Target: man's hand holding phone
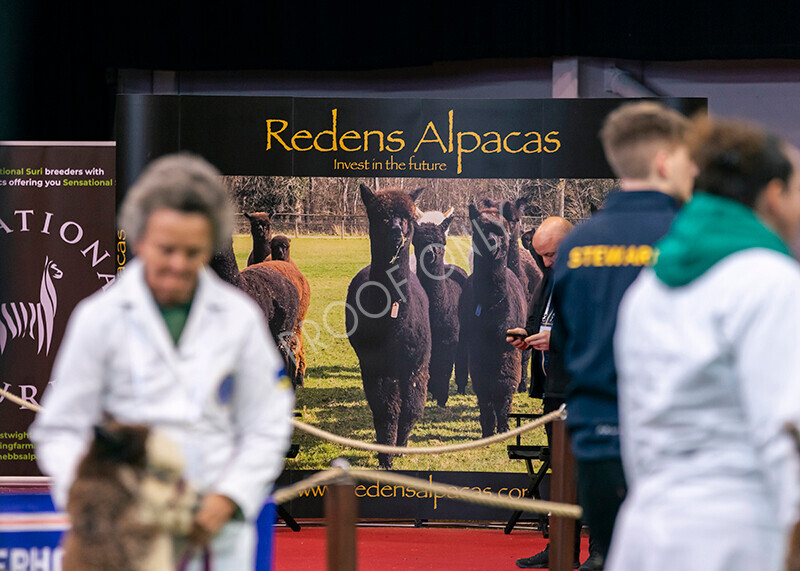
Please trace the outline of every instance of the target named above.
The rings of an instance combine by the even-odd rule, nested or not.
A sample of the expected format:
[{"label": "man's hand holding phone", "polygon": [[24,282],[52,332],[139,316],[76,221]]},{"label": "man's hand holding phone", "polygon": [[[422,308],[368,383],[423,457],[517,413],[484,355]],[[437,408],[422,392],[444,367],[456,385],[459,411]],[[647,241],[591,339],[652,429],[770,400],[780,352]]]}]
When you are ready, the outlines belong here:
[{"label": "man's hand holding phone", "polygon": [[521,350],[525,350],[529,347],[526,341],[528,334],[526,330],[522,328],[515,328],[507,330],[506,335],[506,341],[512,344],[516,349]]}]

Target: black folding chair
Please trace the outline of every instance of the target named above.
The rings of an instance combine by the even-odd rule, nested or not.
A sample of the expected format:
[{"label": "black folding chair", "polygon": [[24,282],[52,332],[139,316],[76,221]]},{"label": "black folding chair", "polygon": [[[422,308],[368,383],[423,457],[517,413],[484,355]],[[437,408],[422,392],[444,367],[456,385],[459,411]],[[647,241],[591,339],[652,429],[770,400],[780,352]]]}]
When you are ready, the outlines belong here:
[{"label": "black folding chair", "polygon": [[[524,460],[530,481],[523,497],[541,500],[540,485],[551,466],[551,458],[549,446],[543,445],[522,445],[521,440],[521,435],[517,435],[515,444],[507,445],[508,459],[517,460]],[[542,414],[522,413],[510,413],[508,418],[514,418],[518,428],[523,420],[534,420],[543,416]],[[523,512],[518,510],[513,512],[504,529],[504,534],[510,534],[516,524],[520,519]],[[544,514],[538,518],[544,537],[548,537],[548,516]],[[538,470],[534,470],[533,461],[541,462]]]}]

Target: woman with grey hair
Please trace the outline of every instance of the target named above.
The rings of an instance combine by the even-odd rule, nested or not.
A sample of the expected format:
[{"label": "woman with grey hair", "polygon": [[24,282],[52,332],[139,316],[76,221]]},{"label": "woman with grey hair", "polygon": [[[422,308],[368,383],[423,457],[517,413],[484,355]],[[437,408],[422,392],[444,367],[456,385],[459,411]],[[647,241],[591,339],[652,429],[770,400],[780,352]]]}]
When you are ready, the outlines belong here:
[{"label": "woman with grey hair", "polygon": [[[53,501],[63,509],[78,462],[86,449],[92,429],[106,412],[121,422],[144,424],[165,429],[181,448],[187,462],[186,479],[205,495],[195,519],[195,540],[209,545],[214,569],[254,569],[255,521],[280,470],[289,442],[293,393],[283,374],[283,364],[268,333],[263,314],[249,297],[221,280],[205,267],[217,246],[230,241],[230,209],[216,169],[199,157],[183,154],[163,157],[150,165],[130,191],[122,208],[120,222],[131,238],[136,256],[115,285],[82,301],[72,315],[53,370],[51,387],[45,393],[43,407],[30,430],[42,471],[53,478]],[[200,569],[199,557],[188,568]]]},{"label": "woman with grey hair", "polygon": [[119,224],[135,244],[143,234],[150,215],[153,211],[164,208],[184,212],[195,212],[203,215],[210,221],[215,251],[225,247],[232,231],[233,213],[226,193],[220,182],[221,173],[209,163],[199,157],[186,153],[181,153],[164,157],[151,163],[129,191],[121,208]]}]

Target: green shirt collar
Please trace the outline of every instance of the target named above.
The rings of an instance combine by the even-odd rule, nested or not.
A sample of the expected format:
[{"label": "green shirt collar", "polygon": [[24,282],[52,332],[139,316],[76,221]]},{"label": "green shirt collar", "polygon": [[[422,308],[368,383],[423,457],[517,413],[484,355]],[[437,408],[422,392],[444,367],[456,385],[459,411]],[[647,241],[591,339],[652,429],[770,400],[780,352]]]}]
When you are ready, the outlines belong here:
[{"label": "green shirt collar", "polygon": [[192,303],[192,300],[186,303],[168,307],[158,306],[160,312],[166,323],[168,331],[176,346],[177,345],[188,318]]}]

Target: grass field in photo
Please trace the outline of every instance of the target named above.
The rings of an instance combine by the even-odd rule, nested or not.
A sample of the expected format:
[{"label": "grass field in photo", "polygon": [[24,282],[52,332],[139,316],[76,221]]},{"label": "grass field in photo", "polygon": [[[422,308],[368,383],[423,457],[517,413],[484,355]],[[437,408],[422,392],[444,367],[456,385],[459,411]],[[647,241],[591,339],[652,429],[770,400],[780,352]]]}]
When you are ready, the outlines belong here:
[{"label": "grass field in photo", "polygon": [[[371,443],[376,442],[372,416],[364,395],[357,358],[345,334],[345,298],[349,282],[360,269],[369,264],[369,237],[339,237],[300,236],[291,239],[291,257],[311,283],[311,301],[304,328],[307,368],[305,385],[297,390],[296,408],[301,414],[300,420],[332,433]],[[441,408],[429,397],[421,420],[414,426],[408,446],[438,446],[476,440],[481,437],[477,400],[469,384],[466,396],[456,394],[454,381],[451,380],[451,392],[446,408]],[[522,462],[508,460],[505,441],[491,446],[445,455],[409,455],[395,458],[393,468],[399,470],[488,471],[508,472],[525,470]],[[320,469],[329,467],[334,458],[341,456],[357,467],[375,468],[378,462],[374,453],[339,446],[296,430],[292,440],[301,446],[298,458],[287,461],[287,469]],[[449,237],[447,248],[447,261],[468,269],[467,254],[470,244],[470,237]],[[541,401],[522,393],[514,396],[512,412],[541,412]],[[240,268],[244,267],[251,248],[250,236],[235,236],[234,247]],[[525,444],[545,444],[543,427],[523,436]]]}]

